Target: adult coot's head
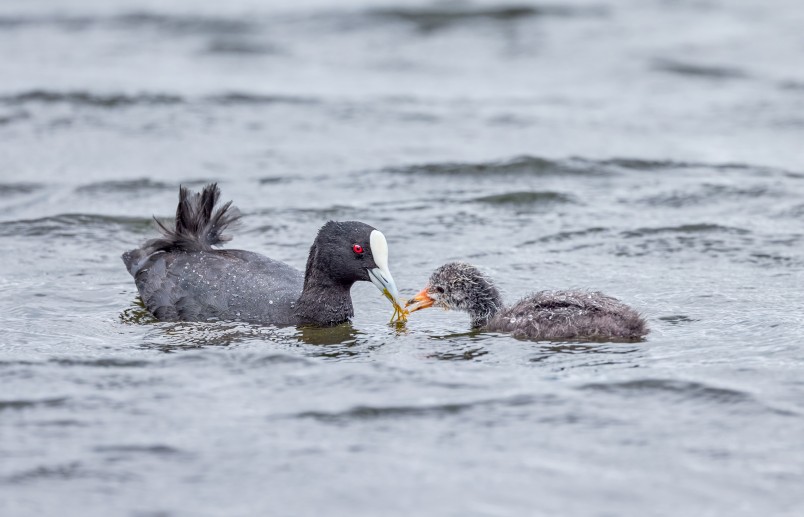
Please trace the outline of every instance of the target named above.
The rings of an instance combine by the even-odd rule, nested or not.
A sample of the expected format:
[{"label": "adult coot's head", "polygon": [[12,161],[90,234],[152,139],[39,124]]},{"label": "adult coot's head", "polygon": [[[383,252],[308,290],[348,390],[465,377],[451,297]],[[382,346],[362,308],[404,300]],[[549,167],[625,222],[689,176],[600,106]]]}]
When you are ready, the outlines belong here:
[{"label": "adult coot's head", "polygon": [[325,287],[332,284],[349,288],[355,281],[371,281],[396,307],[404,306],[388,266],[388,247],[386,239],[382,232],[364,223],[356,221],[330,222],[321,227],[313,244],[308,258],[305,285]]},{"label": "adult coot's head", "polygon": [[435,270],[429,278],[427,286],[412,299],[408,303],[407,311],[412,312],[433,306],[454,310],[462,310],[486,319],[503,307],[500,293],[490,280],[472,265],[456,262],[446,264]]}]

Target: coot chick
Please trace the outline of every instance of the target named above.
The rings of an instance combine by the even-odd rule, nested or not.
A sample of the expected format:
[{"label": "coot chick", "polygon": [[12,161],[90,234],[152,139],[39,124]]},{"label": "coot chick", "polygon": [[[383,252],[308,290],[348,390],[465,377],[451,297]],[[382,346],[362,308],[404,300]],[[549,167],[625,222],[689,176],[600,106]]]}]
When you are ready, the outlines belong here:
[{"label": "coot chick", "polygon": [[649,332],[645,320],[635,311],[616,299],[597,292],[575,291],[541,291],[524,298],[511,307],[504,307],[499,291],[492,282],[475,267],[465,263],[449,263],[438,268],[431,276],[426,287],[407,303],[409,313],[432,306],[469,312],[472,327],[486,331],[511,333],[514,337],[538,340],[639,340]]},{"label": "coot chick", "polygon": [[226,320],[282,325],[305,324],[331,326],[348,321],[354,315],[350,289],[355,281],[371,281],[397,307],[401,308],[402,301],[388,266],[388,249],[385,237],[379,230],[358,221],[327,222],[319,231],[310,249],[304,273],[286,264],[250,251],[215,249],[232,238],[222,233],[242,216],[229,202],[215,209],[221,192],[216,184],[210,184],[200,193],[191,193],[181,186],[174,225],[170,228],[157,221],[162,237],[148,241],[142,247],[122,254],[123,261],[133,277],[145,306],[157,319],[165,321],[193,321]]}]

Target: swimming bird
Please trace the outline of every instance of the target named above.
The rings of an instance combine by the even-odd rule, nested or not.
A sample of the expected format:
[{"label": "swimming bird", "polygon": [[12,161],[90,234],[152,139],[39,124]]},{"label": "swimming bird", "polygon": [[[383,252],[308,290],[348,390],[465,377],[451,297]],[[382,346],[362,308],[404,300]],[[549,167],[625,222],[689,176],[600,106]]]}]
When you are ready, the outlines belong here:
[{"label": "swimming bird", "polygon": [[160,321],[193,321],[226,320],[282,325],[309,325],[332,326],[348,321],[354,314],[350,290],[356,281],[370,281],[400,310],[402,303],[388,265],[388,246],[383,232],[358,221],[328,222],[321,227],[310,249],[304,273],[289,265],[250,251],[215,248],[232,238],[223,232],[241,218],[240,213],[230,201],[215,209],[221,192],[215,183],[206,186],[200,193],[192,193],[185,187],[180,188],[175,222],[171,227],[156,221],[162,236],[122,255],[123,261],[132,276],[146,308]]},{"label": "swimming bird", "polygon": [[512,306],[506,307],[498,290],[489,278],[472,265],[456,262],[443,265],[433,272],[425,288],[407,303],[407,311],[412,312],[432,306],[469,312],[472,328],[493,332],[511,333],[514,337],[538,340],[639,340],[649,332],[645,320],[635,311],[616,299],[598,292],[576,291],[543,291],[527,296]]}]

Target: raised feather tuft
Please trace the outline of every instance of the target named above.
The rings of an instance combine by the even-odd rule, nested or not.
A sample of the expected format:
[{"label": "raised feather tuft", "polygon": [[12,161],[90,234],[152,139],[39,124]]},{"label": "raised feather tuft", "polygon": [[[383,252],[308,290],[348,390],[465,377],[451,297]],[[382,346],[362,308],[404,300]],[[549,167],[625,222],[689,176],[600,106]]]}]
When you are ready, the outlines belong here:
[{"label": "raised feather tuft", "polygon": [[231,236],[222,233],[242,218],[239,210],[233,206],[231,201],[227,202],[216,209],[220,194],[220,189],[215,182],[204,187],[200,193],[192,193],[185,187],[180,187],[179,200],[176,213],[175,221],[172,227],[154,219],[163,236],[149,241],[144,247],[150,253],[161,251],[210,251],[215,247],[231,240]]}]

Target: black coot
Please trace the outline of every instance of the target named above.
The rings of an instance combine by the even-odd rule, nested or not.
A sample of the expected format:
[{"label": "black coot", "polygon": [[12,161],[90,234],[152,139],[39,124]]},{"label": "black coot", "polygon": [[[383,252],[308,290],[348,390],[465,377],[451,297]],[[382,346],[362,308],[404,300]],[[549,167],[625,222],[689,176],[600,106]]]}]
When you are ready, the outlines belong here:
[{"label": "black coot", "polygon": [[426,287],[415,297],[409,301],[407,309],[411,312],[432,306],[465,311],[470,315],[472,327],[492,332],[507,332],[519,338],[542,340],[639,340],[649,332],[645,321],[637,312],[616,299],[598,292],[576,291],[542,291],[524,298],[511,307],[505,307],[499,292],[492,282],[476,268],[468,264],[450,263],[440,267],[432,274]]},{"label": "black coot", "polygon": [[210,184],[200,193],[192,193],[181,187],[174,226],[170,228],[157,222],[163,236],[146,242],[141,248],[125,252],[122,257],[136,284],[146,308],[161,321],[181,321],[230,320],[279,325],[309,324],[331,326],[347,321],[354,315],[350,289],[355,281],[372,281],[397,308],[402,302],[388,266],[388,249],[386,239],[380,231],[366,224],[354,221],[326,223],[319,231],[310,250],[304,273],[286,264],[256,253],[242,250],[223,250],[213,248],[231,239],[222,233],[240,218],[239,211],[229,202],[215,209],[220,193],[216,184]]}]

